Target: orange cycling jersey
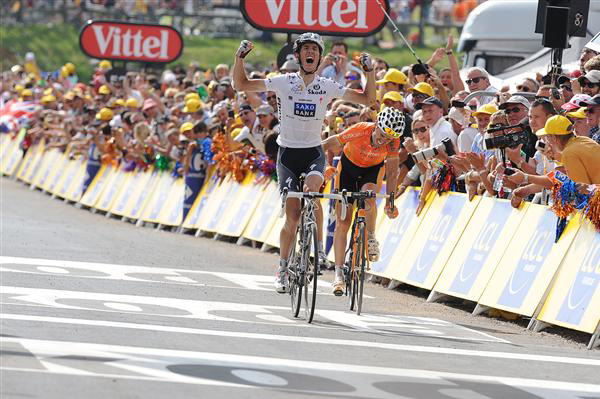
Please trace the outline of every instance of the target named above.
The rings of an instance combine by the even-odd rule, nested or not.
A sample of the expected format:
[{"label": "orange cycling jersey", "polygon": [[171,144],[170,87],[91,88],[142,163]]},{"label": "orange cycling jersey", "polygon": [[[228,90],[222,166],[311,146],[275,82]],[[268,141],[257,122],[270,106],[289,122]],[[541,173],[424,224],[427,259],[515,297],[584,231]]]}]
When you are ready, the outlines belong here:
[{"label": "orange cycling jersey", "polygon": [[349,160],[356,165],[364,168],[374,166],[379,164],[387,158],[391,156],[397,156],[400,145],[400,139],[395,139],[386,145],[379,147],[375,147],[372,142],[371,136],[375,127],[375,123],[369,122],[362,122],[354,125],[344,131],[337,136],[339,140],[344,146],[344,153]]}]

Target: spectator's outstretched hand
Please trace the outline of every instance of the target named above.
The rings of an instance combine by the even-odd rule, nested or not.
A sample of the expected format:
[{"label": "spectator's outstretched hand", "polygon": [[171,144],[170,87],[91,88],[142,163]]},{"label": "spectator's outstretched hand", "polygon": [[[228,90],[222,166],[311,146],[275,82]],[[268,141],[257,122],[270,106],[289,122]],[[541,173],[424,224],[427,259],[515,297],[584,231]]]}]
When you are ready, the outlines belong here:
[{"label": "spectator's outstretched hand", "polygon": [[236,53],[236,57],[243,59],[247,54],[251,52],[254,46],[252,42],[247,40],[242,40],[238,49]]}]

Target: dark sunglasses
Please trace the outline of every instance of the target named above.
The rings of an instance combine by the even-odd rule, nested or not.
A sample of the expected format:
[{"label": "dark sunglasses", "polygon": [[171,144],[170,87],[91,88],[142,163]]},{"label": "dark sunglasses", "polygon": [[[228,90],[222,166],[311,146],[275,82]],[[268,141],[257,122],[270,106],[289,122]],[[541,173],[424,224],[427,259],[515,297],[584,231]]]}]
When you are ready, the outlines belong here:
[{"label": "dark sunglasses", "polygon": [[504,109],[505,114],[509,115],[511,113],[516,113],[520,112],[520,108],[519,107],[516,107],[512,108],[508,108]]},{"label": "dark sunglasses", "polygon": [[600,85],[600,83],[585,82],[581,82],[581,86],[582,88],[586,87],[588,88],[592,88],[596,87]]},{"label": "dark sunglasses", "polygon": [[560,85],[559,88],[562,89],[566,90],[570,92],[572,92],[572,88],[571,85],[563,84],[564,85]]},{"label": "dark sunglasses", "polygon": [[428,129],[428,127],[424,126],[422,127],[413,129],[412,132],[416,134],[417,133],[423,133],[427,131]]},{"label": "dark sunglasses", "polygon": [[453,100],[452,102],[451,100],[451,107],[460,108],[464,108],[466,105],[466,103],[462,101],[457,100]]},{"label": "dark sunglasses", "polygon": [[529,88],[525,86],[519,85],[520,86],[516,86],[516,89],[521,92],[530,92],[530,89]]},{"label": "dark sunglasses", "polygon": [[268,99],[266,100],[276,99],[277,97],[276,95],[273,95],[265,97]]},{"label": "dark sunglasses", "polygon": [[535,100],[548,100],[549,102],[549,97],[543,96],[535,96]]},{"label": "dark sunglasses", "polygon": [[476,84],[480,82],[482,80],[487,78],[485,77],[474,77],[476,78],[468,79],[465,81],[468,84],[466,85],[471,85],[471,83],[475,83]]}]

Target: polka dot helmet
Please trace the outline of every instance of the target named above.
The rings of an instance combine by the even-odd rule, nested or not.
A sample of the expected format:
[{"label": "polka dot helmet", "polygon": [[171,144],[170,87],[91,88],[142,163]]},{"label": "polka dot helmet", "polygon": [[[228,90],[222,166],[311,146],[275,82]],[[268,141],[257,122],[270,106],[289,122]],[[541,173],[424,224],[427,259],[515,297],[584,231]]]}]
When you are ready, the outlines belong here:
[{"label": "polka dot helmet", "polygon": [[405,121],[404,114],[399,110],[390,107],[386,107],[378,114],[377,121],[377,126],[384,132],[387,137],[394,139],[400,138],[402,136],[405,126]]}]

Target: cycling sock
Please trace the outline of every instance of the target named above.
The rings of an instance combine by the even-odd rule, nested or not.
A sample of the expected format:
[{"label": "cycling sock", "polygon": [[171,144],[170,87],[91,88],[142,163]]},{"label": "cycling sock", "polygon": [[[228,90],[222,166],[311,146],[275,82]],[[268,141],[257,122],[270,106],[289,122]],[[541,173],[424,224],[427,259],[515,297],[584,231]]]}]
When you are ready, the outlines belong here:
[{"label": "cycling sock", "polygon": [[318,240],[318,247],[319,251],[323,251],[323,242],[320,240]]},{"label": "cycling sock", "polygon": [[287,270],[288,267],[288,263],[286,259],[280,258],[279,265],[279,269],[282,270]]},{"label": "cycling sock", "polygon": [[343,280],[343,267],[338,265],[336,265],[335,268],[335,272],[336,280]]}]

